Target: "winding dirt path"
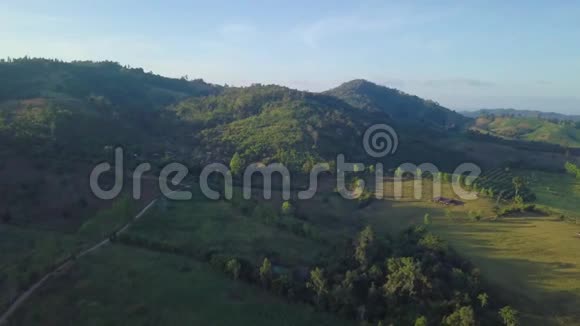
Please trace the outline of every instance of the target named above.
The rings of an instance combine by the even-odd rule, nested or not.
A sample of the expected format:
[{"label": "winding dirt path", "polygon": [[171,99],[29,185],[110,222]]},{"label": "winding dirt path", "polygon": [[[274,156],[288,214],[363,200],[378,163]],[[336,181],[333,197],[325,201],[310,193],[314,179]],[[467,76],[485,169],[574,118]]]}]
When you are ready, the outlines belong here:
[{"label": "winding dirt path", "polygon": [[[4,325],[15,311],[37,290],[48,280],[73,264],[75,260],[91,253],[110,243],[110,239],[106,238],[87,249],[77,254],[74,260],[70,259],[58,266],[53,270],[44,275],[41,279],[19,295],[19,296],[0,317],[0,325]],[[143,216],[159,199],[159,198],[154,199],[126,224],[114,234],[118,236],[125,232],[131,226]]]}]

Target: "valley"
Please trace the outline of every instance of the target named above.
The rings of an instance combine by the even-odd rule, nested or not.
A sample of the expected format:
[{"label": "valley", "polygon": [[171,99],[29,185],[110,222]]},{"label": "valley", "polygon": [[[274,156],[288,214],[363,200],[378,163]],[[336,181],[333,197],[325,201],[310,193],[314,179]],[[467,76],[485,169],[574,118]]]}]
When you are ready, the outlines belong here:
[{"label": "valley", "polygon": [[[301,91],[278,85],[222,86],[186,78],[168,78],[111,62],[65,61],[27,58],[0,62],[0,310],[6,312],[23,293],[29,294],[6,320],[7,325],[177,325],[181,324],[250,325],[499,325],[511,316],[524,325],[574,325],[580,323],[580,239],[577,234],[580,209],[579,155],[571,121],[558,123],[526,117],[466,117],[437,103],[365,80],[355,79],[323,92]],[[291,199],[282,199],[281,178],[273,178],[273,199],[264,199],[259,181],[251,190],[250,199],[242,198],[244,168],[255,163],[257,167],[281,162],[292,175]],[[121,195],[111,200],[97,199],[89,183],[90,172],[98,163],[114,161],[114,148],[124,149],[123,171],[125,184]],[[164,197],[156,178],[169,163],[178,163],[189,173],[181,185],[169,185],[171,190],[186,189],[193,193],[192,200],[178,201]],[[396,149],[384,157],[373,157],[363,143],[367,130],[376,125],[388,125],[395,131]],[[201,190],[200,176],[208,164],[221,164],[235,181],[232,198],[226,198],[225,179],[218,173],[209,176],[209,185],[219,192],[219,200],[208,199]],[[350,190],[362,180],[369,187],[353,200],[342,198],[336,181],[343,166],[336,166],[339,154],[366,167],[347,169],[345,184]],[[312,199],[300,200],[298,191],[306,189],[312,168],[319,163],[327,164],[330,170],[318,176],[318,190]],[[142,181],[142,198],[133,200],[131,171],[145,162],[151,165]],[[471,181],[453,171],[464,162],[477,166],[483,172]],[[113,186],[114,176],[108,171],[98,181],[106,190]],[[414,197],[414,177],[422,177],[421,198]],[[440,171],[433,174],[416,167],[429,162]],[[474,200],[464,199],[452,186],[474,193]],[[401,170],[403,163],[412,163],[416,171]],[[374,172],[381,163],[385,174],[379,178]],[[435,184],[443,187],[440,195],[432,191]],[[395,192],[400,185],[402,198]]]}]

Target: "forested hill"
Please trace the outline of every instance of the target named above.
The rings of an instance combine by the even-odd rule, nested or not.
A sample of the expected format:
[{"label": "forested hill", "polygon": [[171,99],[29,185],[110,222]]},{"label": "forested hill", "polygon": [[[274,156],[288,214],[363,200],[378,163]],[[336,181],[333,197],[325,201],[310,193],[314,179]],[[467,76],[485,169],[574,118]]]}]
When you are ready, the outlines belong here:
[{"label": "forested hill", "polygon": [[[372,125],[384,123],[393,126],[398,133],[399,145],[396,155],[389,156],[386,167],[392,168],[404,162],[423,162],[428,159],[442,168],[452,167],[466,160],[468,154],[455,145],[464,141],[459,131],[473,121],[430,101],[362,80],[351,81],[324,93],[305,92],[274,85],[256,85],[249,87],[224,87],[206,83],[202,80],[192,80],[167,78],[110,62],[63,62],[52,60],[26,58],[0,62],[0,135],[3,140],[0,151],[9,156],[16,151],[44,158],[77,158],[88,161],[108,159],[110,155],[105,149],[121,144],[135,159],[153,161],[180,161],[200,166],[208,162],[228,162],[236,152],[247,162],[281,162],[295,170],[306,169],[315,162],[336,160],[336,154],[344,154],[351,161],[363,162],[374,159],[365,153],[362,142],[365,131]],[[452,144],[444,143],[444,139],[452,139]]]},{"label": "forested hill", "polygon": [[204,96],[217,92],[221,87],[209,84],[200,79],[191,81],[180,79],[168,78],[145,72],[140,68],[128,68],[114,62],[94,62],[86,61],[64,62],[56,60],[23,58],[8,61],[0,59],[0,101],[29,99],[34,98],[67,98],[100,100],[121,109],[136,109],[143,110],[151,108],[160,108],[180,99],[191,96]]},{"label": "forested hill", "polygon": [[141,69],[125,67],[113,62],[63,62],[55,60],[22,58],[22,59],[0,61],[0,134],[3,138],[2,146],[7,150],[47,157],[70,156],[86,158],[102,156],[104,147],[111,145],[121,145],[132,148],[135,152],[150,151],[173,144],[172,136],[175,119],[167,114],[166,106],[192,96],[206,96],[220,91],[221,87],[203,81],[167,78],[145,72]]},{"label": "forested hill", "polygon": [[531,110],[503,109],[482,109],[474,111],[461,111],[460,113],[467,117],[473,118],[477,118],[483,116],[487,116],[491,115],[505,117],[539,118],[539,119],[559,121],[573,121],[580,122],[580,115],[568,115],[559,113],[551,112],[546,112]]},{"label": "forested hill", "polygon": [[526,141],[541,142],[555,144],[565,147],[580,147],[580,122],[551,120],[535,117],[528,117],[505,115],[507,116],[498,116],[490,114],[478,117],[472,129],[479,132],[509,139],[513,139]]},{"label": "forested hill", "polygon": [[373,112],[382,112],[386,113],[394,120],[401,124],[424,128],[429,127],[441,129],[459,129],[470,120],[470,119],[444,107],[433,101],[427,100],[411,95],[405,93],[399,90],[381,86],[365,80],[357,79],[345,83],[324,93],[341,99],[353,106],[357,108]]},{"label": "forested hill", "polygon": [[363,149],[360,142],[366,128],[375,123],[392,123],[386,114],[361,111],[336,98],[321,94],[298,91],[276,85],[256,86],[241,88],[227,88],[218,95],[189,99],[178,104],[173,109],[182,120],[190,124],[192,130],[202,130],[197,136],[199,143],[204,144],[204,149],[198,152],[200,159],[221,159],[229,157],[237,151],[246,161],[280,162],[299,170],[303,165],[334,157],[341,152],[356,157],[363,156]]}]

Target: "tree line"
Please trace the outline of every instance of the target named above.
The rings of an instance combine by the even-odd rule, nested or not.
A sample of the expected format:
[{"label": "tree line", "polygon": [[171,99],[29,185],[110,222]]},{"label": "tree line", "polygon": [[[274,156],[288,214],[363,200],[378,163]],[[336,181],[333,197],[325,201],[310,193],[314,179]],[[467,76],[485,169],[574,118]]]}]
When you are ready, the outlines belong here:
[{"label": "tree line", "polygon": [[159,251],[183,255],[208,262],[213,267],[237,281],[244,281],[261,287],[292,302],[309,303],[318,310],[331,312],[345,319],[357,320],[367,325],[388,325],[392,324],[415,325],[493,325],[502,324],[512,326],[518,325],[518,312],[489,295],[482,285],[479,270],[455,253],[442,239],[428,231],[425,226],[412,227],[393,237],[376,235],[371,227],[367,226],[348,242],[334,247],[335,255],[315,266],[290,270],[279,268],[266,256],[258,264],[247,259],[218,252],[193,252],[183,248],[133,235],[123,235],[113,240],[130,245],[135,245]]}]

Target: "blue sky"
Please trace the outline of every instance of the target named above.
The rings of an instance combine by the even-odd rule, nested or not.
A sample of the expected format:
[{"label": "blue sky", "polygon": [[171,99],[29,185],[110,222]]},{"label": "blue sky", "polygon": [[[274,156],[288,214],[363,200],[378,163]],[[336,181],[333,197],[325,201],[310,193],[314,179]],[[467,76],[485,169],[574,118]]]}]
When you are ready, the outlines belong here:
[{"label": "blue sky", "polygon": [[71,59],[112,60],[167,76],[200,78],[219,84],[244,85],[256,82],[281,84],[300,89],[322,91],[354,78],[363,78],[437,101],[451,108],[510,107],[580,114],[580,1],[468,1],[462,2],[426,1],[253,1],[234,2],[224,1],[119,1],[103,0],[92,3],[81,1],[20,1],[0,2],[0,57],[38,56]]}]

